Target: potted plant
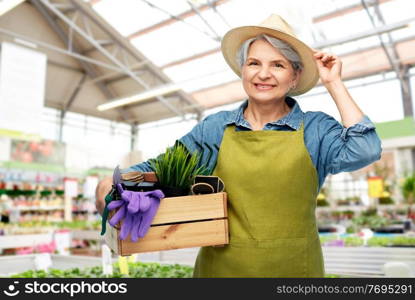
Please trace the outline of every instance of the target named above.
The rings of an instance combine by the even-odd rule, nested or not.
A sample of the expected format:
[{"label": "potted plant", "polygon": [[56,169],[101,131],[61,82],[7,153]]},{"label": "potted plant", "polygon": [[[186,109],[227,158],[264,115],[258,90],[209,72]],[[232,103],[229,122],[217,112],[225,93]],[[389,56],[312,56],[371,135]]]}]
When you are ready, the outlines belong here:
[{"label": "potted plant", "polygon": [[331,205],[327,202],[327,200],[326,199],[317,199],[317,204],[315,204],[319,207],[327,207]]},{"label": "potted plant", "polygon": [[338,199],[336,202],[338,206],[346,206],[350,205],[350,203],[348,199]]},{"label": "potted plant", "polygon": [[361,205],[362,203],[361,198],[358,196],[355,196],[351,197],[347,198],[347,199],[351,205]]},{"label": "potted plant", "polygon": [[408,204],[407,217],[410,218],[411,218],[412,214],[411,211],[411,207],[413,203],[414,199],[415,183],[415,174],[410,175],[412,176],[407,176],[404,180],[402,185],[402,189],[403,195],[406,200]]},{"label": "potted plant", "polygon": [[195,176],[198,175],[208,175],[209,170],[204,166],[200,166],[200,156],[197,152],[193,153],[188,152],[184,145],[177,143],[172,147],[167,149],[166,152],[150,162],[151,166],[153,169],[157,178],[157,187],[162,190],[166,197],[174,197],[188,195]]},{"label": "potted plant", "polygon": [[343,211],[343,216],[347,219],[352,219],[355,214],[355,212],[351,210],[347,210]]},{"label": "potted plant", "polygon": [[391,192],[388,191],[388,190],[384,190],[381,195],[378,199],[378,204],[381,205],[393,205],[394,203],[394,201],[391,196]]}]

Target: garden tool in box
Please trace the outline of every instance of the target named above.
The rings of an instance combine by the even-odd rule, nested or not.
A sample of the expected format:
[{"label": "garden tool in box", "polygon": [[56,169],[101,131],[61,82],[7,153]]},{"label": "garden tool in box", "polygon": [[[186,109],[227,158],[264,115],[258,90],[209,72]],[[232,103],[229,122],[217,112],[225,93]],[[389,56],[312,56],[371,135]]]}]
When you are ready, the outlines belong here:
[{"label": "garden tool in box", "polygon": [[[134,243],[140,238],[144,237],[147,232],[158,209],[160,202],[164,197],[162,190],[152,190],[145,192],[144,191],[131,190],[124,186],[121,181],[122,177],[118,167],[114,170],[113,179],[113,188],[109,195],[112,195],[111,199],[106,200],[105,222],[107,218],[110,210],[117,210],[109,221],[109,224],[114,227],[121,221],[123,221],[121,226],[120,239],[123,240],[127,238],[130,233],[131,235],[131,239]],[[105,234],[105,229],[103,226],[103,231]],[[144,176],[140,179],[143,180]]]},{"label": "garden tool in box", "polygon": [[191,187],[191,192],[193,195],[204,194],[216,193],[223,192],[225,187],[224,182],[217,176],[211,176],[197,175],[194,180],[194,184]]},{"label": "garden tool in box", "polygon": [[111,201],[116,200],[120,200],[116,192],[116,185],[121,183],[121,174],[119,169],[119,165],[114,169],[113,176],[113,183],[112,188],[105,198],[105,207],[102,216],[102,226],[101,235],[104,235],[106,231],[106,225],[109,213],[108,206]]}]

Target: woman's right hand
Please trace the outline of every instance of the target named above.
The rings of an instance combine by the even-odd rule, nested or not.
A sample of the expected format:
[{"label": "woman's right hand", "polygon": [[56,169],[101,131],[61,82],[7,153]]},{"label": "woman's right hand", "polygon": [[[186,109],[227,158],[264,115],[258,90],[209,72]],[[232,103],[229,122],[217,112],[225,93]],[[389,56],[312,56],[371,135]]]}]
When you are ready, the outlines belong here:
[{"label": "woman's right hand", "polygon": [[102,215],[103,212],[105,207],[105,198],[107,194],[111,191],[113,182],[112,177],[106,177],[98,183],[96,190],[96,201],[95,203],[97,211]]}]

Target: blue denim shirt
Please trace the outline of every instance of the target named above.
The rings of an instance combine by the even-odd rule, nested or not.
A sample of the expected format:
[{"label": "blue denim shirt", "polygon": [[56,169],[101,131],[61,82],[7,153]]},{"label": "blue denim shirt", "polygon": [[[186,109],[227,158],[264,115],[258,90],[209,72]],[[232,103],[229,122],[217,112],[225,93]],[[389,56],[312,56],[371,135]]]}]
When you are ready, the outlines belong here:
[{"label": "blue denim shirt", "polygon": [[[287,97],[286,102],[292,109],[286,116],[276,121],[267,123],[262,130],[273,130],[292,131],[299,130],[304,121],[304,142],[313,163],[318,173],[319,185],[319,191],[322,186],[327,175],[356,170],[366,166],[380,159],[381,151],[381,142],[375,130],[375,126],[366,115],[359,123],[347,128],[332,117],[322,112],[303,112],[294,98]],[[237,130],[252,130],[250,125],[244,118],[243,113],[248,104],[247,99],[240,107],[232,111],[222,111],[208,116],[200,122],[188,133],[178,140],[191,152],[197,151],[202,154],[201,163],[209,166],[212,170],[216,164],[219,150],[225,129],[228,125],[235,124]],[[123,169],[122,173],[133,170],[147,172],[152,171],[148,161]]]}]

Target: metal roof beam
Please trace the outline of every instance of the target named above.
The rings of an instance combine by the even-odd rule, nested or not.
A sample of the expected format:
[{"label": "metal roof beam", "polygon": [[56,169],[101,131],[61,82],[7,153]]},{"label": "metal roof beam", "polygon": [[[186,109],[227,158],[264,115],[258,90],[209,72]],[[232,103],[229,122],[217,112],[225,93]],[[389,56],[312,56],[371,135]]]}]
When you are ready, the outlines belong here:
[{"label": "metal roof beam", "polygon": [[[402,93],[402,98],[405,116],[413,116],[412,97],[410,91],[410,87],[408,73],[409,68],[401,64],[399,55],[397,51],[395,42],[391,34],[388,32],[386,35],[388,39],[387,43],[384,42],[382,37],[379,33],[378,36],[381,45],[388,59],[396,74],[399,79]],[[361,0],[362,3],[373,26],[376,27],[376,20],[382,25],[386,24],[384,19],[377,0],[373,5],[373,15],[371,14],[370,9],[368,5],[365,0]]]},{"label": "metal roof beam", "polygon": [[68,69],[66,70],[71,70],[77,72],[82,73],[85,71],[81,68],[73,66],[63,63],[53,60],[48,57],[47,60],[48,64],[61,68]]},{"label": "metal roof beam", "polygon": [[87,78],[87,74],[85,73],[84,73],[81,78],[71,95],[69,99],[65,105],[64,103],[64,107],[62,110],[63,118],[69,109],[75,100],[77,96],[82,88]]},{"label": "metal roof beam", "polygon": [[[54,19],[40,2],[42,0],[32,0],[32,2],[36,8],[44,17],[48,23],[51,27],[66,45],[69,45],[69,40],[62,28],[57,23]],[[116,96],[110,89],[101,82],[96,83],[97,86],[105,96],[109,100],[115,98]],[[89,64],[81,60],[79,62],[87,74],[92,78],[98,77],[97,71]],[[121,108],[117,110],[120,114],[122,119],[126,121],[131,118],[131,113],[127,112],[125,108]],[[73,44],[72,46],[75,51],[77,51],[77,47]]]},{"label": "metal roof beam", "polygon": [[[354,4],[356,5],[352,5],[341,8],[312,18],[313,23],[323,22],[323,21],[351,13],[365,9],[363,8],[365,7],[361,4]],[[392,1],[394,0],[378,0],[379,4],[381,4]]]},{"label": "metal roof beam", "polygon": [[[114,71],[118,72],[123,73],[123,70],[119,68],[90,58],[79,54],[72,51],[65,50],[49,44],[14,32],[1,28],[0,29],[0,33],[9,36],[14,37],[21,40],[21,41],[26,42],[32,43],[36,46],[60,53],[66,55],[70,56],[77,59],[77,60],[82,61],[99,66]],[[36,1],[38,0],[31,0]]]},{"label": "metal roof beam", "polygon": [[[171,81],[161,70],[139,53],[137,49],[130,43],[123,38],[119,38],[112,29],[106,27],[100,22],[99,17],[94,14],[91,14],[89,10],[84,8],[86,6],[82,1],[76,0],[70,0],[73,4],[80,11],[90,19],[96,25],[103,31],[121,48],[127,52],[132,56],[140,63],[145,61],[148,67],[152,71],[152,75],[159,80],[164,83],[170,83]],[[190,96],[182,91],[178,91],[178,93],[183,100],[191,105],[195,105]],[[155,98],[165,104],[163,105],[169,106],[170,104],[165,100],[163,96],[159,96]],[[199,113],[203,113],[203,108],[195,106],[195,110]],[[136,76],[130,76],[134,80],[136,80]],[[226,2],[230,0],[218,0]],[[147,89],[149,87],[143,86]],[[179,114],[183,117],[181,113]]]},{"label": "metal roof beam", "polygon": [[373,36],[377,36],[381,34],[386,33],[407,27],[409,23],[415,21],[415,17],[407,19],[402,21],[378,27],[359,33],[347,36],[343,38],[332,40],[325,41],[312,45],[313,48],[324,48],[338,45]]},{"label": "metal roof beam", "polygon": [[[191,9],[191,10],[186,11],[178,15],[174,18],[170,18],[166,20],[153,25],[146,28],[141,29],[127,36],[128,39],[133,39],[161,28],[172,24],[178,21],[178,19],[184,19],[196,15],[195,11]],[[207,4],[203,5],[198,8],[199,12],[206,11],[204,10],[211,9],[211,4]],[[219,0],[212,3],[217,6],[225,3],[229,1],[230,0]]]},{"label": "metal roof beam", "polygon": [[[126,73],[135,81],[147,90],[150,87],[140,78],[131,72],[128,66],[124,65],[121,61],[112,55],[98,43],[97,43],[95,39],[75,24],[66,16],[62,13],[48,0],[36,0],[39,1],[56,15],[76,32],[86,40],[98,49],[100,53],[106,57]],[[166,100],[164,97],[158,96],[154,98],[157,99],[173,112],[180,116],[183,116],[183,113]],[[71,0],[71,2],[75,7],[80,8],[80,6],[75,1]],[[100,81],[98,84],[102,84]]]},{"label": "metal roof beam", "polygon": [[[369,30],[368,31],[352,35],[340,39],[330,40],[326,41],[312,45],[313,48],[323,48],[337,45],[353,41],[380,34],[396,30],[405,27],[409,23],[415,21],[415,18],[411,18],[403,21],[392,24],[387,25]],[[216,48],[201,53],[168,63],[160,67],[162,69],[178,65],[213,54],[220,52],[221,50],[220,48]]]},{"label": "metal roof beam", "polygon": [[[220,42],[221,41],[221,37],[216,31],[213,27],[201,13],[200,9],[194,5],[191,1],[187,0],[187,2],[191,8],[195,13],[209,29],[214,35],[216,41]],[[212,8],[212,4],[208,4],[210,8]]]},{"label": "metal roof beam", "polygon": [[[105,81],[107,82],[105,83],[111,83],[118,80],[124,79],[130,77],[120,72],[112,72],[100,76],[93,79],[92,82]],[[142,73],[146,71],[145,69],[141,69],[148,63],[145,61],[143,62],[132,66],[131,69],[137,76]]]},{"label": "metal roof beam", "polygon": [[[99,41],[98,39],[97,41],[101,46],[106,47],[114,44],[113,41],[109,40]],[[82,53],[83,55],[87,55],[92,52],[96,51],[98,50],[94,47],[90,47],[90,48],[83,50]]]}]

